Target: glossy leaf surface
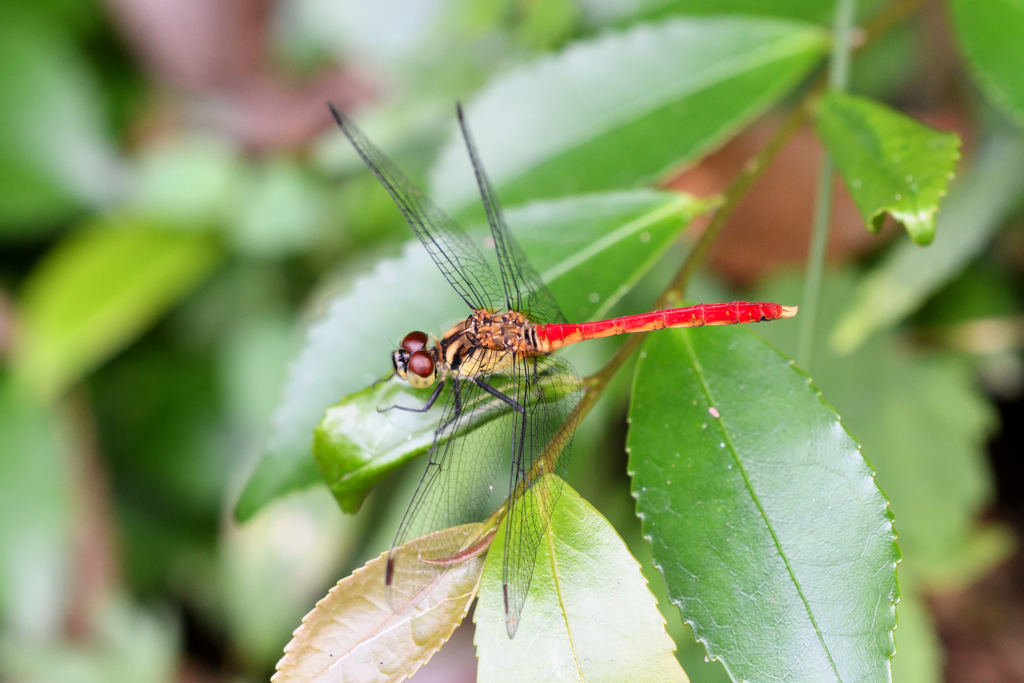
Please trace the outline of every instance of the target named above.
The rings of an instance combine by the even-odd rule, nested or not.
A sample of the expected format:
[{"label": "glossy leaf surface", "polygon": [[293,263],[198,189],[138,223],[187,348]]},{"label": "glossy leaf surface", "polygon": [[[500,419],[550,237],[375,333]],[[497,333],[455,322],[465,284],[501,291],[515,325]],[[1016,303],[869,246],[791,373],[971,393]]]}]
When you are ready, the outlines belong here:
[{"label": "glossy leaf surface", "polygon": [[1024,33],[1024,5],[1018,0],[952,0],[949,4],[954,26],[962,48],[965,53],[977,79],[992,101],[1003,108],[1020,122],[1024,123],[1024,52],[1019,41]]},{"label": "glossy leaf surface", "polygon": [[888,681],[895,620],[897,546],[887,503],[857,445],[805,375],[753,333],[743,327],[712,327],[654,333],[646,340],[637,369],[630,412],[629,465],[644,533],[652,539],[654,564],[663,572],[670,596],[714,659],[720,659],[735,680],[847,681]]},{"label": "glossy leaf surface", "polygon": [[[847,274],[827,279],[822,290],[821,321],[815,381],[842,417],[845,425],[858,437],[878,474],[878,483],[890,498],[905,561],[900,572],[913,571],[921,581],[948,576],[953,565],[960,562],[959,574],[972,565],[992,565],[977,553],[987,554],[986,549],[970,547],[983,538],[976,519],[995,492],[984,446],[997,420],[969,366],[951,355],[910,351],[894,334],[879,334],[850,355],[841,356],[823,345],[829,326],[855,293],[855,280]],[[783,326],[762,326],[766,337],[784,351],[796,349],[796,332]],[[790,278],[759,293],[764,296],[797,297],[802,284]],[[967,580],[976,572],[966,571]]]},{"label": "glossy leaf surface", "polygon": [[53,397],[135,337],[208,274],[220,260],[220,249],[208,236],[165,232],[144,224],[116,222],[103,224],[77,232],[51,251],[27,281],[23,298],[25,332],[14,362],[16,372],[43,396]]},{"label": "glossy leaf surface", "polygon": [[[311,435],[327,409],[340,398],[384,376],[390,368],[389,355],[399,340],[414,328],[442,334],[450,322],[469,313],[418,242],[410,242],[399,257],[382,261],[373,272],[357,280],[348,291],[335,298],[322,318],[310,326],[305,346],[291,369],[266,453],[239,503],[237,515],[244,520],[274,497],[321,480],[310,454]],[[508,212],[509,225],[569,316],[580,320],[603,315],[661,255],[704,204],[685,195],[648,191],[635,191],[534,203]],[[482,236],[479,228],[470,234]]]},{"label": "glossy leaf surface", "polygon": [[[857,436],[876,471],[878,484],[890,499],[904,558],[899,568],[902,599],[897,607],[899,625],[895,633],[897,649],[893,663],[894,681],[910,672],[909,681],[936,681],[942,665],[938,640],[919,592],[923,587],[944,590],[976,580],[1005,557],[1009,547],[998,528],[979,526],[978,516],[993,496],[994,485],[987,461],[986,444],[996,419],[970,367],[959,359],[942,354],[914,352],[892,332],[877,334],[851,354],[841,356],[825,345],[829,327],[853,296],[856,282],[849,273],[826,278],[821,293],[821,324],[818,328],[815,383],[842,416],[844,424]],[[797,332],[784,326],[761,326],[764,335],[784,351],[796,350]],[[759,292],[759,296],[798,297],[804,283],[790,277]]]},{"label": "glossy leaf surface", "polygon": [[955,185],[938,220],[938,238],[926,250],[906,242],[894,246],[860,284],[858,293],[834,328],[831,343],[839,352],[852,352],[873,333],[898,323],[961,271],[986,245],[1014,204],[1024,182],[1024,138],[1004,132],[987,141],[962,180]]},{"label": "glossy leaf surface", "polygon": [[[559,53],[520,68],[496,80],[468,105],[467,115],[483,160],[502,200],[509,206],[531,199],[627,187],[664,178],[714,148],[771,105],[814,67],[827,49],[827,38],[821,30],[810,25],[762,18],[673,19],[655,24],[645,24],[576,43]],[[443,207],[462,211],[479,200],[462,140],[452,135],[432,173],[433,196]]]},{"label": "glossy leaf surface", "polygon": [[[476,594],[484,564],[484,555],[478,555],[439,574],[437,579],[415,595],[389,595],[385,585],[386,552],[338,583],[304,619],[277,665],[277,673],[270,679],[276,683],[305,683],[312,681],[346,683],[350,681],[381,682],[401,681],[410,676],[442,646],[465,616]],[[430,542],[429,536],[404,545],[401,551],[416,552],[417,545]],[[461,527],[437,533],[458,533]]]},{"label": "glossy leaf surface", "polygon": [[665,623],[639,566],[611,524],[567,485],[556,505],[538,553],[530,592],[515,639],[510,640],[506,634],[501,569],[505,526],[500,527],[489,552],[481,584],[480,599],[474,615],[479,662],[478,679],[482,683],[510,681],[686,682],[686,676],[673,655],[675,646],[665,630]]},{"label": "glossy leaf surface", "polygon": [[447,388],[438,400],[438,409],[422,413],[398,410],[380,411],[394,405],[416,407],[424,405],[431,391],[412,389],[406,382],[394,379],[373,388],[368,388],[347,397],[340,403],[328,409],[314,435],[313,452],[324,479],[330,487],[342,509],[352,514],[358,510],[366,496],[383,478],[408,461],[425,452],[431,447],[438,424],[439,409],[447,399]]},{"label": "glossy leaf surface", "polygon": [[903,225],[917,244],[928,244],[934,239],[936,218],[940,201],[945,194],[959,156],[960,138],[955,134],[935,130],[882,104],[833,90],[822,99],[817,121],[817,131],[841,173],[844,181],[870,231],[879,233],[887,213]]}]

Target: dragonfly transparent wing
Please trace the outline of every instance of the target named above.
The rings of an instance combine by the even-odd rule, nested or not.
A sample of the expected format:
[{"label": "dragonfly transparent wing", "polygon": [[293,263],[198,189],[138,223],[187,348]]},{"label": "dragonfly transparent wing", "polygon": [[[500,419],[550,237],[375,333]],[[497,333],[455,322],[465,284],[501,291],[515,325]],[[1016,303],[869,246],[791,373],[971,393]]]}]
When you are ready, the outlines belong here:
[{"label": "dragonfly transparent wing", "polygon": [[[461,536],[455,534],[437,535],[433,544],[419,544],[416,556],[403,555],[400,548],[409,541],[444,529],[483,521],[504,499],[504,491],[493,492],[503,455],[507,452],[508,425],[514,412],[509,404],[495,397],[473,382],[459,380],[457,389],[449,391],[425,470],[396,534],[389,559],[388,583],[393,575],[408,585],[395,587],[391,592],[401,594],[416,594],[419,584],[426,585],[444,570],[448,559],[456,557],[474,543],[471,526],[465,526],[466,533]],[[504,394],[511,392],[510,376],[501,374],[487,377],[488,384]]]},{"label": "dragonfly transparent wing", "polygon": [[474,309],[500,310],[505,304],[500,283],[479,249],[459,226],[449,216],[426,197],[355,125],[345,114],[329,103],[330,109],[339,126],[363,160],[394,200],[406,220],[446,278],[467,304]]},{"label": "dragonfly transparent wing", "polygon": [[502,281],[502,287],[508,309],[521,312],[531,320],[539,324],[562,323],[568,322],[552,295],[528,260],[508,228],[497,196],[484,170],[460,105],[457,109],[460,126],[474,170],[487,215],[498,258]]},{"label": "dragonfly transparent wing", "polygon": [[[468,558],[482,538],[483,530],[471,524],[483,520],[506,499],[505,556],[502,561],[507,627],[510,636],[514,636],[529,590],[537,551],[561,489],[561,481],[566,473],[581,383],[572,366],[557,356],[518,359],[507,374],[494,374],[484,378],[490,387],[523,408],[522,412],[471,381],[460,381],[458,412],[454,393],[450,391],[425,471],[397,533],[389,557],[388,579],[395,609],[412,600],[460,558]],[[495,493],[494,486],[503,456],[512,462],[508,489]],[[415,556],[401,549],[408,541],[434,533],[429,543],[416,544]],[[458,526],[460,533],[435,533]]]},{"label": "dragonfly transparent wing", "polygon": [[504,555],[502,568],[504,601],[507,631],[511,639],[515,635],[530,587],[538,550],[560,494],[563,481],[567,472],[572,439],[575,431],[581,385],[578,375],[570,364],[556,355],[518,360],[513,369],[513,384],[518,387],[517,400],[526,407],[524,416],[516,413],[512,421],[513,441],[512,469],[506,518]]}]

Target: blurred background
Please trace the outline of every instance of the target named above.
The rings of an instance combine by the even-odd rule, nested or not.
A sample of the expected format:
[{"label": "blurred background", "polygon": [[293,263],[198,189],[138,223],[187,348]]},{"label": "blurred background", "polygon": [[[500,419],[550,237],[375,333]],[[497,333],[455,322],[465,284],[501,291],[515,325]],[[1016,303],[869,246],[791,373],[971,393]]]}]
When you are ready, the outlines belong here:
[{"label": "blurred background", "polygon": [[[389,545],[389,521],[408,501],[410,474],[390,483],[355,516],[343,516],[323,485],[291,493],[235,522],[235,506],[266,445],[284,383],[310,320],[412,236],[400,216],[330,123],[326,100],[350,112],[416,182],[424,178],[453,127],[453,104],[514,67],[588,37],[676,14],[752,13],[830,24],[832,2],[633,0],[4,0],[0,13],[0,679],[15,681],[266,681],[293,629],[331,585]],[[1021,464],[1024,241],[1024,196],[1018,183],[971,260],[955,268],[904,327],[877,335],[851,356],[820,351],[814,378],[879,471],[878,482],[891,498],[905,552],[894,677],[898,681],[1024,681],[1024,564],[1017,549],[1024,518],[1024,468]],[[809,130],[797,135],[741,204],[712,254],[698,293],[724,300],[737,296],[799,301],[798,275],[806,257],[820,150]],[[964,137],[966,169],[984,142],[1017,133],[985,104],[956,49],[945,4],[922,1],[856,58],[851,88]],[[576,468],[570,482],[614,523],[639,559],[648,561],[624,475],[628,368],[580,431],[590,468]],[[824,308],[837,314],[900,234],[895,228],[872,237],[838,183]],[[771,113],[668,185],[706,197],[720,191],[769,136],[777,118]],[[415,680],[474,680],[472,625],[468,622]],[[708,663],[649,571],[685,667],[694,683],[728,680],[719,663]],[[639,285],[623,312],[637,312],[654,297],[680,260],[681,245]],[[409,312],[368,302],[358,316],[407,316]],[[365,349],[383,374],[390,345]],[[762,327],[757,330],[791,354],[794,341]],[[863,20],[890,3],[861,2]]]}]

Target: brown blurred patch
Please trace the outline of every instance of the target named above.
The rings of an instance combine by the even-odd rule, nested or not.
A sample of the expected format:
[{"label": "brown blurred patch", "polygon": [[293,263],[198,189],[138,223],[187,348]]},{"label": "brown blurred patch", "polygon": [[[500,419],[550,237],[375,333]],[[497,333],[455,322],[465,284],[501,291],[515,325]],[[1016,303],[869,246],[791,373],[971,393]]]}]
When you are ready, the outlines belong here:
[{"label": "brown blurred patch", "polygon": [[[709,266],[737,285],[752,285],[773,270],[785,267],[802,268],[806,260],[813,219],[813,210],[822,149],[809,128],[797,133],[768,166],[739,204],[717,240],[709,258]],[[745,162],[766,144],[779,123],[775,118],[758,123],[693,168],[686,171],[671,182],[668,187],[706,197],[721,192],[739,172]],[[874,249],[896,234],[896,226],[890,221],[879,236],[868,233],[857,209],[841,180],[836,176],[828,256],[831,263],[841,262]],[[967,125],[965,116],[957,110],[945,109],[916,114],[923,120],[944,130],[957,130],[963,135]],[[704,223],[693,226],[703,230]]]},{"label": "brown blurred patch", "polygon": [[[821,149],[810,130],[802,129],[768,166],[739,204],[717,240],[709,258],[710,266],[736,284],[748,285],[759,280],[769,271],[784,266],[799,267],[805,262],[809,242]],[[706,196],[722,191],[739,172],[745,162],[767,143],[778,122],[764,121],[736,138],[696,167],[686,172],[671,184],[671,188]],[[841,184],[837,180],[829,253],[830,260],[836,260],[870,249],[878,239],[864,231],[857,209]]]},{"label": "brown blurred patch", "polygon": [[75,520],[71,602],[68,618],[68,632],[71,637],[81,642],[87,642],[94,637],[95,616],[102,608],[123,586],[117,525],[107,474],[103,466],[97,440],[96,429],[91,407],[83,390],[75,390],[62,407],[66,412],[71,426],[75,473],[71,480],[75,483],[74,502]]},{"label": "brown blurred patch", "polygon": [[370,96],[372,91],[368,79],[334,67],[302,80],[270,59],[271,47],[268,40],[269,20],[274,3],[270,0],[106,0],[127,41],[156,80],[168,88],[170,96],[160,103],[159,121],[145,124],[150,132],[187,123],[227,136],[253,151],[299,147],[332,122],[324,103],[329,99],[344,109]]},{"label": "brown blurred patch", "polygon": [[928,601],[937,622],[938,628],[946,649],[946,680],[952,683],[1024,683],[1024,557],[1019,552],[1015,557],[969,588],[956,593],[933,596]]},{"label": "brown blurred patch", "polygon": [[0,287],[0,360],[7,360],[14,343],[15,335],[15,321],[14,316],[13,303],[8,292]]}]

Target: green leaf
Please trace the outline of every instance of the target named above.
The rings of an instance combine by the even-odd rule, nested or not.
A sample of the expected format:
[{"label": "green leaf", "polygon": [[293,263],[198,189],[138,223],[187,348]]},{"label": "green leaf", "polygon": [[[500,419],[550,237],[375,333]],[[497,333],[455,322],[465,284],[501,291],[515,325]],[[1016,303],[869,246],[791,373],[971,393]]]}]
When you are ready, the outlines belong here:
[{"label": "green leaf", "polygon": [[687,15],[691,16],[732,14],[776,17],[797,20],[824,23],[830,21],[836,0],[599,0],[581,0],[585,15],[591,24],[601,24],[626,20],[649,20],[675,15]]},{"label": "green leaf", "polygon": [[[441,573],[418,593],[409,595],[389,595],[385,583],[387,557],[384,553],[338,583],[304,619],[277,665],[277,672],[271,680],[275,683],[306,683],[310,681],[400,681],[410,676],[440,648],[463,619],[476,595],[484,565],[484,555],[478,555]],[[416,553],[419,547],[428,546],[436,536],[444,534],[465,535],[466,529],[480,525],[468,525],[442,531],[407,543],[398,552]],[[398,611],[391,609],[392,604],[403,605]],[[395,582],[392,592],[402,583]]]},{"label": "green leaf", "polygon": [[[469,313],[418,242],[410,242],[398,258],[385,260],[331,303],[324,317],[309,327],[305,346],[291,369],[265,454],[239,501],[235,516],[246,520],[274,497],[322,480],[310,453],[311,436],[326,410],[340,398],[384,375],[390,367],[388,350],[413,328],[443,333],[448,322]],[[604,315],[670,246],[680,232],[707,204],[685,195],[647,190],[570,198],[530,204],[508,212],[508,221],[527,254],[536,255],[535,264],[569,317],[581,320]],[[483,227],[470,232],[483,244]]]},{"label": "green leaf", "polygon": [[112,219],[74,233],[52,250],[27,280],[23,297],[24,331],[13,365],[20,378],[46,397],[54,397],[128,343],[206,276],[219,261],[220,251],[215,242],[204,236],[159,231],[152,226],[124,219]]},{"label": "green leaf", "polygon": [[527,204],[508,212],[508,218],[516,237],[528,253],[534,255],[534,263],[570,321],[602,318],[650,270],[692,220],[713,207],[708,201],[683,194],[645,190],[566,198]]},{"label": "green leaf", "polygon": [[[416,406],[424,404],[432,390],[414,390],[404,381],[393,380],[355,393],[329,409],[314,434],[313,451],[323,477],[343,510],[349,513],[356,512],[371,489],[397,468],[431,448],[438,423],[438,411],[418,412],[395,410],[381,412],[381,408],[395,405]],[[447,389],[437,405],[444,405],[448,393]]]},{"label": "green leaf", "polygon": [[686,682],[686,676],[673,655],[675,645],[665,630],[665,623],[638,564],[610,523],[568,486],[564,486],[540,545],[530,591],[515,638],[510,641],[506,633],[502,581],[502,566],[505,526],[499,527],[487,559],[474,618],[476,625],[475,642],[479,659],[478,678],[482,683],[505,681],[669,681]]},{"label": "green leaf", "polygon": [[[677,15],[697,16],[712,15],[746,15],[760,17],[774,17],[830,25],[835,11],[836,0],[580,0],[587,25],[596,26],[612,23],[647,21]],[[872,15],[882,0],[861,0],[857,5],[856,12],[859,21]]]},{"label": "green leaf", "polygon": [[988,140],[963,179],[955,184],[938,221],[938,235],[934,243],[925,251],[908,242],[895,245],[861,283],[849,308],[837,323],[831,338],[832,347],[842,353],[852,352],[876,331],[892,326],[919,308],[925,300],[958,274],[983,249],[1014,205],[1024,184],[1024,141],[1020,136],[1001,133]]},{"label": "green leaf", "polygon": [[937,131],[877,102],[832,90],[822,99],[817,119],[817,131],[841,173],[845,183],[870,231],[877,233],[883,226],[886,212],[902,224],[915,242],[928,245],[935,237],[935,222],[941,198],[945,195],[959,155],[960,139],[956,134]]},{"label": "green leaf", "polygon": [[310,251],[322,232],[322,227],[328,223],[328,208],[322,192],[302,171],[297,164],[276,160],[250,171],[243,190],[234,206],[231,239],[234,246],[244,253],[258,257],[279,257]]},{"label": "green leaf", "polygon": [[[245,202],[250,205],[255,201],[244,184],[241,152],[225,139],[197,135],[179,137],[163,140],[144,149],[138,161],[133,192],[127,203],[131,211],[183,230],[205,230],[224,221],[235,205]],[[244,215],[235,220],[244,222]]]},{"label": "green leaf", "polygon": [[[779,99],[815,66],[827,49],[827,37],[818,27],[762,18],[715,18],[711,19],[678,19],[640,26],[573,44],[556,54],[511,71],[488,86],[467,108],[467,115],[484,162],[501,199],[509,205],[532,199],[628,187],[663,179],[716,147]],[[444,207],[464,209],[479,200],[462,139],[453,134],[431,174],[434,198]]]},{"label": "green leaf", "polygon": [[124,176],[110,137],[105,129],[100,90],[86,59],[75,48],[71,36],[54,22],[32,15],[36,12],[6,3],[0,10],[0,63],[7,66],[0,71],[0,165],[0,237],[27,232],[36,226],[50,224],[67,218],[83,205],[106,203],[120,191]]},{"label": "green leaf", "polygon": [[7,633],[35,640],[45,640],[59,635],[68,608],[71,573],[73,518],[72,489],[73,465],[66,423],[13,383],[6,373],[0,373],[0,522],[0,622]]},{"label": "green leaf", "polygon": [[[821,293],[822,318],[816,347],[821,355],[814,380],[842,416],[844,424],[857,435],[878,474],[876,480],[889,497],[897,523],[904,560],[900,575],[912,572],[919,581],[945,586],[951,583],[962,585],[1004,555],[1007,544],[994,535],[979,533],[978,516],[993,494],[994,487],[987,463],[986,442],[996,420],[993,409],[977,386],[973,371],[960,359],[946,355],[915,352],[893,334],[878,335],[849,356],[840,355],[823,344],[829,325],[852,297],[857,283],[848,275],[827,278]],[[796,348],[796,332],[783,326],[761,326],[766,337],[786,352]],[[792,277],[758,293],[762,296],[786,298],[799,295],[802,284]]]},{"label": "green leaf", "polygon": [[[826,278],[821,295],[822,322],[816,348],[821,355],[815,380],[843,416],[844,423],[858,436],[878,473],[876,480],[889,497],[897,522],[904,559],[900,565],[901,600],[898,606],[897,651],[892,664],[894,681],[941,682],[942,653],[940,641],[921,596],[920,590],[950,590],[970,584],[1007,558],[1014,545],[1012,531],[996,525],[979,526],[978,516],[992,498],[994,487],[987,463],[986,442],[996,416],[977,385],[973,372],[958,359],[934,354],[911,354],[905,343],[892,334],[879,334],[850,355],[839,355],[825,345],[826,330],[854,293],[855,281],[847,274]],[[796,333],[783,327],[763,326],[765,336],[785,350],[796,348]],[[758,294],[769,297],[797,296],[801,290],[802,279],[789,278]]]},{"label": "green leaf", "polygon": [[895,569],[899,556],[886,499],[874,482],[874,473],[832,409],[794,364],[743,327],[711,327],[655,333],[646,340],[637,369],[630,412],[629,463],[637,509],[672,598],[712,658],[721,660],[734,680],[853,681],[888,681],[898,592]]},{"label": "green leaf", "polygon": [[1020,40],[1024,32],[1024,5],[1018,0],[950,0],[950,6],[953,23],[963,50],[966,54],[975,76],[991,100],[1024,124],[1024,53],[1021,49]]}]

